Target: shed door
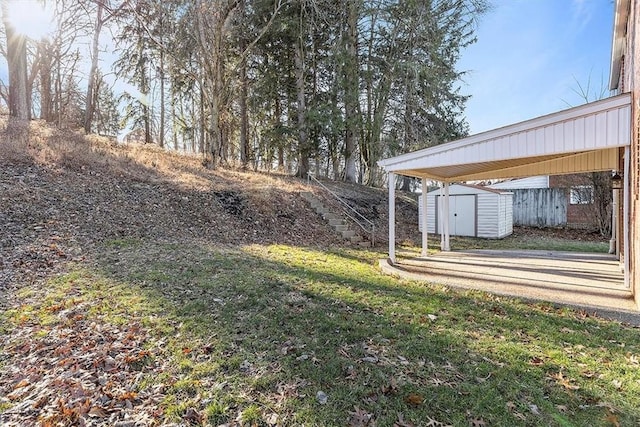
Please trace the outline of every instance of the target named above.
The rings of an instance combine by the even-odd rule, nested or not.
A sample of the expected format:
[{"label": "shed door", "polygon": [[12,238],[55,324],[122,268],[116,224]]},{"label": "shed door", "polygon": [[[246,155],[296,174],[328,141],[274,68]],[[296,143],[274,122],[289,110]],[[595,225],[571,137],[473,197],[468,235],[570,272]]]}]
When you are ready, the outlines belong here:
[{"label": "shed door", "polygon": [[[449,231],[450,235],[465,236],[476,236],[476,195],[455,195],[449,197]],[[438,218],[437,222],[439,231],[442,232],[442,222],[440,216],[440,208],[437,212]],[[438,208],[444,205],[444,196],[438,196]]]},{"label": "shed door", "polygon": [[459,196],[450,197],[450,210],[449,214],[450,228],[450,234],[460,236],[476,236],[476,204],[474,195],[457,195]]}]

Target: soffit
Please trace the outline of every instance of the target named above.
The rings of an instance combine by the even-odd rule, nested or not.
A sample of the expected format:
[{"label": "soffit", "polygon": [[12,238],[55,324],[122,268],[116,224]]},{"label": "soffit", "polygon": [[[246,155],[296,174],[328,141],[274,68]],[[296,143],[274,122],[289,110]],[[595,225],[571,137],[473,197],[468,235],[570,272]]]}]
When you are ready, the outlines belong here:
[{"label": "soffit", "polygon": [[618,163],[618,148],[630,145],[631,125],[631,99],[629,93],[617,96],[472,136],[448,143],[383,160],[377,163],[387,171],[407,176],[422,177],[448,182],[500,178],[516,178],[537,175],[548,175],[617,169]]}]

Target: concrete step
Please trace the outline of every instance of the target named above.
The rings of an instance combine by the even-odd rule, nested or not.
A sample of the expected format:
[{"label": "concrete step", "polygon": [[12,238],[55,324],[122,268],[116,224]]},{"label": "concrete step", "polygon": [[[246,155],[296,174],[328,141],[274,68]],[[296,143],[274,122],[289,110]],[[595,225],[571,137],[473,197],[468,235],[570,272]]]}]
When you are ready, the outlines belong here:
[{"label": "concrete step", "polygon": [[363,239],[360,235],[356,235],[355,230],[350,230],[348,225],[342,216],[335,214],[329,209],[324,207],[324,205],[310,192],[304,191],[299,193],[303,199],[305,199],[318,215],[322,216],[334,230],[342,236],[342,238],[348,240],[352,243],[362,247],[370,247],[370,243],[367,241],[363,241]]},{"label": "concrete step", "polygon": [[344,239],[349,239],[354,236],[355,236],[355,231],[353,230],[347,230],[345,231],[341,231],[340,233]]},{"label": "concrete step", "polygon": [[344,232],[349,230],[349,229],[348,225],[344,224],[340,224],[338,225],[332,225],[333,228],[338,232]]},{"label": "concrete step", "polygon": [[328,221],[332,221],[337,220],[343,221],[343,218],[340,216],[333,213],[329,211],[328,211],[323,214],[323,218]]},{"label": "concrete step", "polygon": [[362,248],[370,248],[371,246],[371,242],[367,240],[365,241],[358,242],[358,245]]},{"label": "concrete step", "polygon": [[318,201],[314,196],[309,193],[309,195],[303,195],[302,198],[307,201],[307,202],[311,204],[315,203],[319,202]]}]

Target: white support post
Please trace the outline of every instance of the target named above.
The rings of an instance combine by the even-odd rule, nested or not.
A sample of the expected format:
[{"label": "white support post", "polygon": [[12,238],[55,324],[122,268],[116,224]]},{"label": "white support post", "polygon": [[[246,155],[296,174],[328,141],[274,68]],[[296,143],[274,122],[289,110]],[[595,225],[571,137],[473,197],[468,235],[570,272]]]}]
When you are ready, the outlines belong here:
[{"label": "white support post", "polygon": [[450,251],[450,242],[449,217],[450,213],[449,184],[448,182],[444,182],[444,209],[443,220],[444,228],[443,226],[444,241],[444,245],[442,249],[444,251]]},{"label": "white support post", "polygon": [[627,288],[630,288],[630,258],[629,260],[630,252],[629,220],[630,196],[629,180],[630,176],[630,147],[626,145],[624,156],[623,188],[623,220],[624,262],[624,283]]},{"label": "white support post", "polygon": [[392,263],[396,263],[395,248],[395,191],[396,177],[394,173],[390,173],[388,174],[389,212],[388,236],[389,238],[389,259]]},{"label": "white support post", "polygon": [[609,254],[613,254],[619,257],[618,230],[617,232],[619,218],[618,207],[619,189],[612,189],[612,215],[611,232],[611,236],[609,244]]},{"label": "white support post", "polygon": [[444,220],[442,219],[444,216],[444,201],[443,184],[441,181],[439,184],[438,214],[438,231],[440,235],[440,247],[443,251],[445,246],[444,233]]},{"label": "white support post", "polygon": [[421,255],[425,258],[428,254],[428,242],[427,219],[427,188],[428,190],[427,182],[427,178],[422,178],[421,184],[422,188],[422,224],[422,248]]}]

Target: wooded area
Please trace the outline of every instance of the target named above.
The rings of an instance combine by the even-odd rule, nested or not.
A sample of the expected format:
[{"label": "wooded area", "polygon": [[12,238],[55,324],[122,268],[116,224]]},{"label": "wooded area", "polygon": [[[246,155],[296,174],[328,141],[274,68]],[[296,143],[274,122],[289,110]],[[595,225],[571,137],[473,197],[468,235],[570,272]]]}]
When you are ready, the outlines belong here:
[{"label": "wooded area", "polygon": [[[277,168],[304,177],[309,170],[332,178],[375,185],[382,182],[375,163],[381,158],[445,142],[465,135],[469,129],[462,114],[467,97],[459,91],[464,73],[455,69],[462,48],[474,42],[475,23],[488,7],[485,0],[138,0],[56,0],[39,2],[53,12],[53,29],[43,38],[29,39],[14,28],[12,11],[19,0],[2,0],[4,31],[1,48],[8,65],[8,82],[2,82],[1,94],[12,116],[25,119],[35,116],[61,127],[84,128],[85,132],[116,136],[127,128],[137,140],[180,151],[200,153],[208,166],[231,165],[267,170]],[[121,93],[108,75],[135,88]]]}]

